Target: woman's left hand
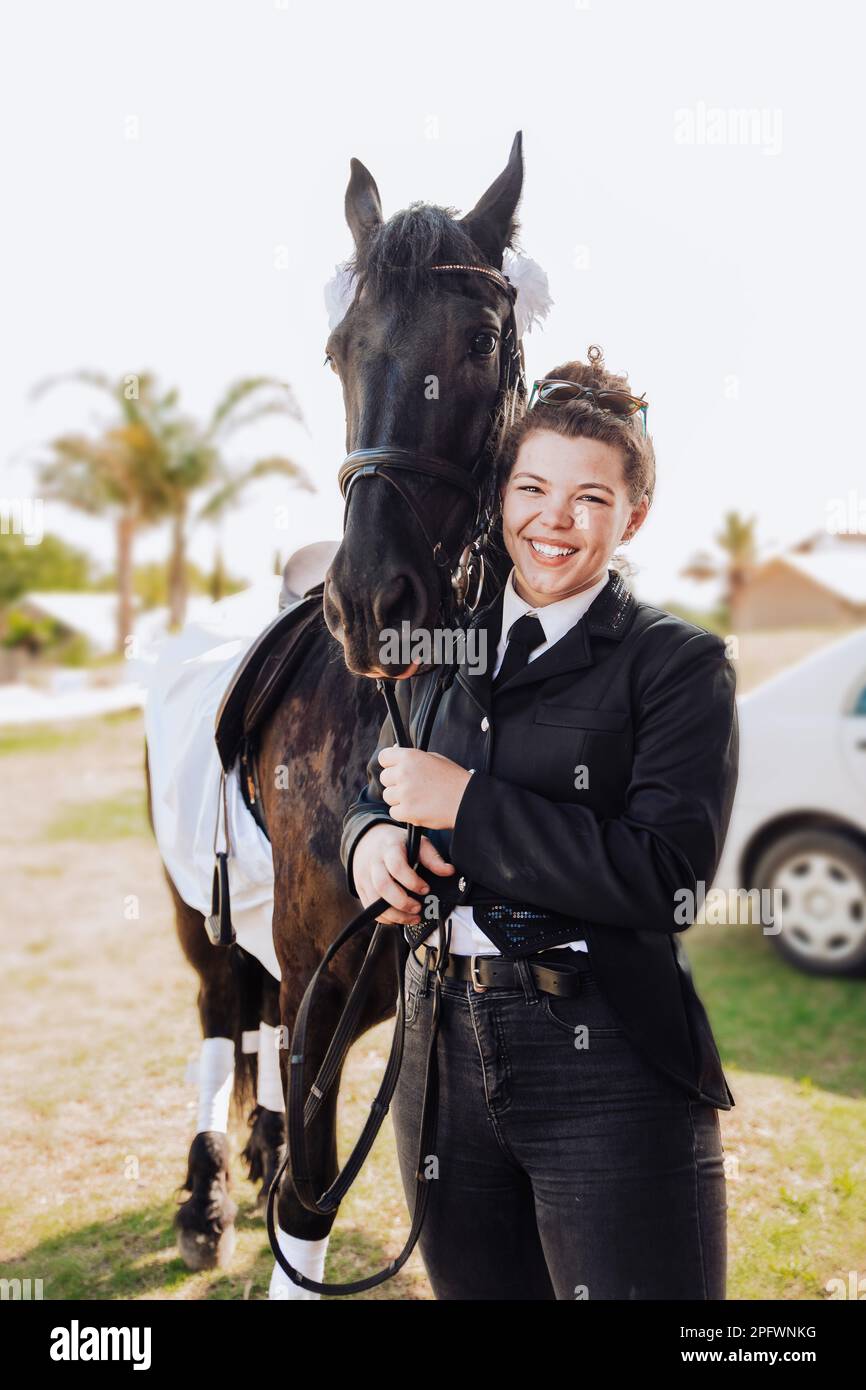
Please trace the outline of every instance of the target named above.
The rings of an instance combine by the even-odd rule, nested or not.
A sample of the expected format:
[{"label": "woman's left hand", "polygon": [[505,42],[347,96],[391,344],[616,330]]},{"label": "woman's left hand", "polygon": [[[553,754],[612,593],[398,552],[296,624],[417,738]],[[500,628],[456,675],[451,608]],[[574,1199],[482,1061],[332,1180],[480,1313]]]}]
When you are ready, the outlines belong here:
[{"label": "woman's left hand", "polygon": [[459,805],[471,773],[453,761],[439,754],[394,745],[382,749],[378,756],[383,770],[378,778],[383,788],[383,798],[390,808],[390,813],[396,820],[430,829],[453,829]]}]

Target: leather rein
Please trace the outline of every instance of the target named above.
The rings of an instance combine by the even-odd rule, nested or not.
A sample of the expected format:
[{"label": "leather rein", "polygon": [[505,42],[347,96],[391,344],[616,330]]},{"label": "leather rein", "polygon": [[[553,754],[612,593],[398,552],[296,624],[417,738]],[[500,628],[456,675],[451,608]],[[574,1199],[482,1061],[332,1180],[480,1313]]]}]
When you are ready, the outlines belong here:
[{"label": "leather rein", "polygon": [[[292,1036],[286,1100],[288,1150],[268,1192],[267,1231],[275,1260],[294,1283],[311,1292],[344,1296],[369,1290],[396,1274],[408,1259],[421,1233],[430,1189],[424,1163],[435,1150],[438,1090],[437,1036],[441,1005],[441,976],[448,958],[448,944],[439,952],[433,976],[434,1003],[427,1055],[416,1171],[416,1194],[409,1234],[399,1255],[382,1271],[350,1283],[332,1284],[315,1281],[292,1266],[278,1244],[275,1211],[280,1183],[289,1166],[297,1198],[307,1210],[322,1214],[334,1214],[362,1167],[388,1111],[402,1063],[405,1028],[405,968],[410,948],[424,940],[436,926],[438,919],[391,934],[398,982],[396,1021],[388,1061],[370,1113],[344,1167],[327,1190],[317,1195],[310,1173],[307,1133],[339,1076],[360,1019],[391,924],[374,922],[391,905],[381,897],[352,919],[332,942],[309,982],[299,1008]],[[514,309],[516,289],[503,274],[489,267],[451,264],[431,266],[434,272],[484,274],[508,296],[509,312],[501,344],[499,385],[487,436],[469,472],[443,458],[391,445],[354,450],[348,454],[337,475],[345,501],[344,531],[351,493],[360,477],[379,477],[394,486],[415,517],[431,549],[440,579],[443,601],[474,612],[481,598],[484,574],[481,542],[492,523],[491,501],[483,502],[481,473],[490,458],[499,412],[510,399],[512,421],[517,398],[526,395]],[[307,1032],[318,984],[337,952],[371,922],[375,928],[362,964],[314,1082],[305,1098],[304,1079]],[[397,471],[432,478],[467,493],[476,503],[472,534],[455,565],[440,541],[432,542],[415,501],[394,476]],[[418,719],[417,748],[426,749],[441,698],[454,675],[453,668],[441,667]],[[377,678],[399,747],[412,747],[397,704],[393,681]],[[410,825],[407,832],[407,857],[413,869],[418,869],[422,826]],[[467,602],[476,558],[480,569],[473,603]]]}]

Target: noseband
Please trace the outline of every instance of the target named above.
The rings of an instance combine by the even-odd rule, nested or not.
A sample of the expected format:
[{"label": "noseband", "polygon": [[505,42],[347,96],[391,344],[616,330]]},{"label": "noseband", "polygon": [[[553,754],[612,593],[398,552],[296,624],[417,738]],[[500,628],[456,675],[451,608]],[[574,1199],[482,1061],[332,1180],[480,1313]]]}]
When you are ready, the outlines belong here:
[{"label": "noseband", "polygon": [[[482,274],[498,287],[509,301],[507,321],[501,342],[499,383],[488,429],[479,453],[468,471],[438,456],[390,444],[353,450],[345,458],[338,474],[340,488],[345,500],[343,527],[345,531],[352,486],[359,477],[381,477],[392,485],[413,514],[431,550],[440,580],[443,607],[453,598],[459,608],[476,609],[481,596],[484,577],[482,542],[492,522],[491,502],[484,506],[482,470],[490,455],[494,429],[501,405],[513,390],[511,417],[512,423],[516,396],[526,394],[514,310],[517,290],[507,277],[493,268],[459,264],[438,264],[430,267],[433,272]],[[448,554],[442,541],[431,538],[416,502],[393,475],[397,471],[419,474],[451,486],[468,495],[474,503],[474,516],[470,538],[456,563]],[[476,591],[472,602],[468,602],[468,593],[478,560]]]}]

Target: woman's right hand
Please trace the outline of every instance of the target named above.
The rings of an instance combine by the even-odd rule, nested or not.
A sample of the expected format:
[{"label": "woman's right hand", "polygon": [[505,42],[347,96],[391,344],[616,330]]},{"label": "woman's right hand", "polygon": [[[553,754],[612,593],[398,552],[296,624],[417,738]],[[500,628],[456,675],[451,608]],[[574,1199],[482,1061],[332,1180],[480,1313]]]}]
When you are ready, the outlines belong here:
[{"label": "woman's right hand", "polygon": [[[377,922],[416,925],[421,921],[421,904],[403,890],[409,888],[421,894],[429,892],[429,884],[410,867],[406,852],[406,829],[384,823],[367,830],[355,846],[352,859],[352,875],[359,898],[364,907],[382,897],[392,906],[376,918]],[[456,868],[440,855],[427,835],[422,835],[419,847],[419,862],[438,875],[454,873]]]}]

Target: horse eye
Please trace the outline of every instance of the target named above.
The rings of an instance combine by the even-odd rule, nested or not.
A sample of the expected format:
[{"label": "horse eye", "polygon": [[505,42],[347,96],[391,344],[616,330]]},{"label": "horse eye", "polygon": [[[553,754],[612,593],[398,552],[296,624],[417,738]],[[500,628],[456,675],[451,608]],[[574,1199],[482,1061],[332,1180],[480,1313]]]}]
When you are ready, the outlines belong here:
[{"label": "horse eye", "polygon": [[323,365],[330,365],[331,369],[336,373],[338,371],[334,358],[330,353],[326,352]]},{"label": "horse eye", "polygon": [[475,335],[472,341],[472,352],[480,356],[490,356],[495,352],[497,344],[497,335],[490,331],[481,331]]}]

